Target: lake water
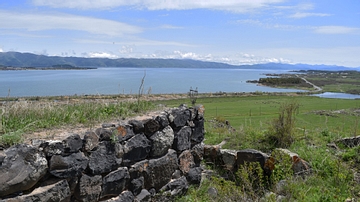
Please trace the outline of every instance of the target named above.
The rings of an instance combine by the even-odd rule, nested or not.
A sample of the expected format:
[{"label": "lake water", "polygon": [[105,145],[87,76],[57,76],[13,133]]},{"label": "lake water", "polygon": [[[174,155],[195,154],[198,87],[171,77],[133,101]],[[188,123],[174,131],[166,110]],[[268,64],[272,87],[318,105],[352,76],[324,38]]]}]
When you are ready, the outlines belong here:
[{"label": "lake water", "polygon": [[360,99],[360,95],[349,94],[345,93],[339,93],[327,92],[323,92],[325,93],[317,94],[313,94],[312,96],[322,97],[324,98],[328,98],[345,99]]},{"label": "lake water", "polygon": [[257,91],[268,92],[294,92],[299,90],[289,89],[280,89],[261,86],[251,83],[246,83],[247,80],[257,80],[261,77],[265,77],[265,73],[284,73],[284,70],[259,70],[237,69],[227,69],[163,68],[99,68],[87,70],[33,70],[11,71],[0,71],[0,97],[5,97],[9,95],[12,97],[35,96],[77,95],[92,94],[137,94],[143,77],[145,74],[144,85],[144,93],[158,94],[185,93],[189,92],[190,88],[198,88],[199,93],[232,92],[253,92]]}]

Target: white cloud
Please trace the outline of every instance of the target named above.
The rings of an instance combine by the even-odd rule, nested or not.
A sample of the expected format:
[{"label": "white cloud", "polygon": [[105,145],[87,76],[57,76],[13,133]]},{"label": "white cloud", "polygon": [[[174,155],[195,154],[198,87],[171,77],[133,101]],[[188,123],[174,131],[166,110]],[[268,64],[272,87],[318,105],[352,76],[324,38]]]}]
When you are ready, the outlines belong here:
[{"label": "white cloud", "polygon": [[284,2],[284,0],[229,0],[225,1],[211,0],[171,0],[173,1],[165,0],[134,0],[130,1],[126,0],[78,0],[32,0],[33,4],[37,6],[43,6],[72,8],[85,9],[108,9],[123,6],[127,6],[136,8],[140,9],[157,10],[173,10],[196,9],[203,9],[224,10],[236,12],[246,12],[251,11],[255,9],[263,8],[276,3]]},{"label": "white cloud", "polygon": [[142,29],[138,27],[119,22],[110,20],[96,18],[72,15],[61,13],[52,14],[48,13],[37,13],[11,12],[3,10],[0,10],[0,28],[3,29],[23,29],[31,31],[48,30],[52,30],[61,29],[83,31],[95,34],[99,34],[111,36],[121,36],[127,34],[133,34],[142,32]]},{"label": "white cloud", "polygon": [[330,14],[322,13],[314,13],[302,12],[298,12],[292,15],[290,15],[290,18],[299,18],[314,17],[322,17],[331,16]]},{"label": "white cloud", "polygon": [[4,52],[2,48],[0,46],[0,52]]},{"label": "white cloud", "polygon": [[[107,58],[114,59],[119,58],[118,56],[110,53],[102,52],[91,52],[87,54],[87,57],[94,58]],[[82,55],[85,56],[84,52]]]},{"label": "white cloud", "polygon": [[323,34],[344,34],[359,33],[360,31],[360,29],[358,28],[342,26],[322,26],[314,28],[314,32],[316,33]]},{"label": "white cloud", "polygon": [[122,54],[128,54],[132,53],[134,48],[132,46],[124,45],[123,45],[121,49],[118,51]]},{"label": "white cloud", "polygon": [[184,27],[169,25],[163,25],[159,28],[166,29],[184,29]]},{"label": "white cloud", "polygon": [[143,58],[154,58],[177,59],[189,59],[205,61],[212,62],[216,62],[225,63],[233,65],[259,64],[264,63],[291,63],[291,61],[286,59],[281,58],[256,56],[253,54],[246,53],[242,53],[230,55],[220,55],[206,54],[204,55],[193,52],[181,51],[177,50],[172,52],[164,51],[157,51],[156,53],[144,55],[140,56]]}]

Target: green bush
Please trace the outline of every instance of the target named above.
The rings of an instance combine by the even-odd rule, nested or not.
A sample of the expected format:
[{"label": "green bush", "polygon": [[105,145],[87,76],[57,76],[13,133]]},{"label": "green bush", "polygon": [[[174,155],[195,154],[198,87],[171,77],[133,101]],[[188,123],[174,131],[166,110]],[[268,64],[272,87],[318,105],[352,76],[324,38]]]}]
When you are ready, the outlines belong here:
[{"label": "green bush", "polygon": [[278,117],[272,121],[267,134],[266,138],[269,142],[274,147],[288,148],[294,141],[295,118],[295,114],[298,110],[299,109],[299,105],[298,103],[294,101],[290,101],[290,102],[283,103],[280,107]]}]

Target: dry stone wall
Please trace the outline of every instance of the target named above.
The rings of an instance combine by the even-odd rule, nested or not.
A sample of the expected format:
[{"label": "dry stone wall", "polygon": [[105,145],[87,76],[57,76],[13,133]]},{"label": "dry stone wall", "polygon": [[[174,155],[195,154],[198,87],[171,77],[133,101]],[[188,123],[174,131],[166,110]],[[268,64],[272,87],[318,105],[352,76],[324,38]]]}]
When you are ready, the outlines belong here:
[{"label": "dry stone wall", "polygon": [[[57,201],[61,202],[74,201],[86,202],[107,201],[131,202],[136,201],[170,201],[175,197],[186,193],[190,184],[200,184],[202,178],[211,176],[212,172],[204,171],[200,164],[202,160],[215,165],[231,172],[236,172],[239,167],[248,162],[258,162],[266,175],[271,175],[277,161],[275,157],[253,149],[236,150],[222,149],[220,145],[204,145],[204,106],[189,107],[182,105],[180,107],[172,109],[150,119],[144,120],[131,120],[125,123],[113,124],[104,124],[101,128],[85,133],[82,139],[79,135],[74,134],[61,141],[57,140],[50,141],[40,140],[34,140],[31,145],[19,144],[0,152],[0,202],[36,201],[40,202]],[[300,158],[297,154],[285,149],[276,149],[283,154],[289,156],[293,163],[292,168],[295,174],[306,174],[311,172],[310,164]]]},{"label": "dry stone wall", "polygon": [[72,135],[61,141],[34,140],[32,145],[20,144],[0,152],[0,201],[147,201],[156,200],[157,193],[161,192],[169,198],[186,193],[189,184],[200,184],[202,169],[199,164],[203,157],[204,121],[204,107],[201,105],[189,108],[184,105],[165,112],[160,115],[144,121],[134,120],[119,124],[104,124],[102,128],[86,133],[83,138],[76,134]]}]

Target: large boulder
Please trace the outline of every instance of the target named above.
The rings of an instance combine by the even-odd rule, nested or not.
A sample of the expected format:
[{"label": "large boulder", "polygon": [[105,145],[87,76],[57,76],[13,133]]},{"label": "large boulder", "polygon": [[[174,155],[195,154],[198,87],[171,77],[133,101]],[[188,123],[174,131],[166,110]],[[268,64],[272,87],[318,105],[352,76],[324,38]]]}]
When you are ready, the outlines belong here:
[{"label": "large boulder", "polygon": [[48,163],[43,152],[38,151],[38,149],[32,146],[23,144],[20,144],[15,146],[11,147],[4,152],[0,159],[0,196],[4,196],[13,193],[29,189],[35,185],[47,172],[48,167]]},{"label": "large boulder", "polygon": [[71,194],[69,186],[66,180],[62,180],[58,182],[57,183],[41,187],[35,189],[29,194],[24,195],[4,200],[4,202],[23,202],[21,201],[28,202],[34,202],[32,201],[41,202],[70,202]]},{"label": "large boulder", "polygon": [[50,173],[56,177],[61,178],[72,178],[78,176],[80,176],[83,171],[87,168],[89,159],[81,152],[77,152],[79,153],[73,153],[69,156],[55,155],[51,157],[49,165],[49,169]]},{"label": "large boulder", "polygon": [[104,141],[99,143],[98,148],[94,151],[92,151],[89,157],[89,169],[92,175],[96,175],[110,172],[117,169],[121,163],[121,159],[116,158],[115,145],[108,141]]},{"label": "large boulder", "polygon": [[129,165],[135,162],[143,160],[148,157],[152,147],[151,145],[151,141],[143,134],[138,134],[133,137],[127,141],[126,140],[123,149],[124,152],[123,157],[123,162],[125,165]]},{"label": "large boulder", "polygon": [[169,152],[164,156],[160,158],[154,159],[149,160],[149,164],[147,168],[147,178],[145,182],[145,188],[147,189],[154,188],[158,191],[160,189],[171,180],[172,175],[178,168],[178,160],[176,151],[169,149]]},{"label": "large boulder", "polygon": [[124,191],[128,185],[130,177],[127,167],[121,167],[116,170],[103,177],[102,187],[101,198],[106,197],[117,196],[123,192],[121,191]]},{"label": "large boulder", "polygon": [[102,176],[100,175],[91,176],[84,174],[80,177],[79,183],[76,189],[75,195],[76,199],[82,202],[97,202],[99,199],[101,192],[102,180]]},{"label": "large boulder", "polygon": [[174,144],[173,148],[177,151],[179,152],[190,149],[191,145],[190,137],[192,133],[192,129],[188,126],[183,126],[175,135]]},{"label": "large boulder", "polygon": [[158,131],[156,132],[149,138],[152,142],[152,147],[150,155],[152,157],[158,157],[162,156],[166,154],[173,144],[174,138],[174,133],[171,127],[170,126],[166,126],[162,131]]}]

